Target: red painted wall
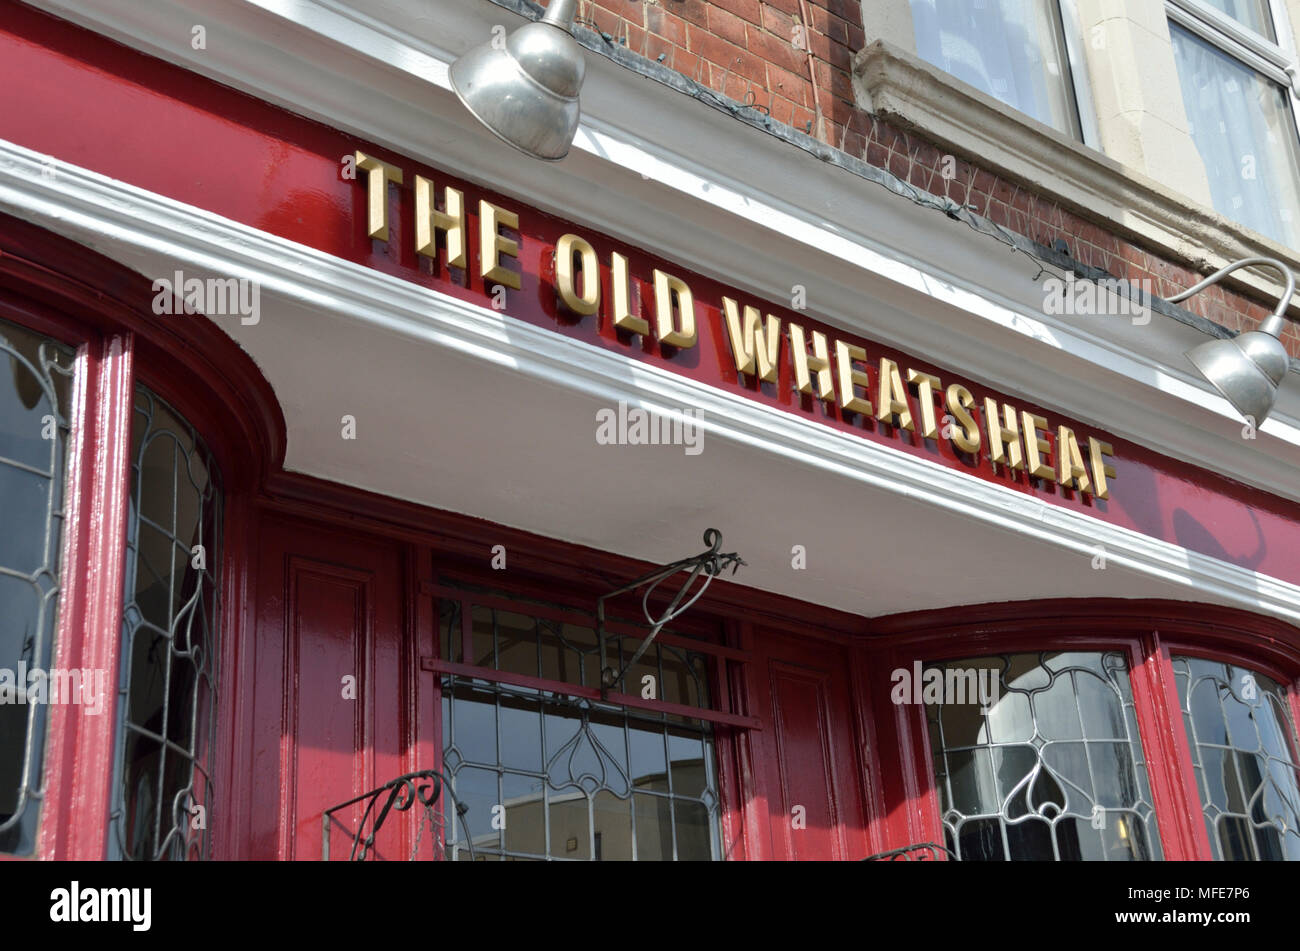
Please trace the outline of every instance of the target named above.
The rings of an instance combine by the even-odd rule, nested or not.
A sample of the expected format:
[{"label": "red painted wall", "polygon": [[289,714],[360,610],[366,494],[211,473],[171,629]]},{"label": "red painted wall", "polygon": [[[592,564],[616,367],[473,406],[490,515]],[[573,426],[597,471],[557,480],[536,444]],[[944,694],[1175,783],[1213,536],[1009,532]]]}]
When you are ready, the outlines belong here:
[{"label": "red painted wall", "polygon": [[[736,378],[718,309],[724,292],[756,305],[761,301],[584,227],[564,222],[313,122],[295,116],[32,10],[11,4],[0,10],[0,135],[15,142],[341,257],[476,303],[488,302],[479,277],[450,274],[440,262],[436,273],[414,254],[412,184],[416,172],[463,189],[472,212],[481,196],[521,213],[523,289],[508,292],[508,315],[619,352],[907,452],[931,459],[1032,495],[1253,570],[1300,583],[1300,563],[1289,555],[1300,546],[1300,506],[1114,438],[1116,474],[1109,502],[1077,497],[1048,482],[1037,484],[1023,474],[995,474],[987,460],[964,460],[945,440],[935,444],[858,417],[840,418],[835,410],[793,392],[785,359],[780,384],[752,389]],[[554,241],[570,229],[591,239],[604,262],[613,249],[629,256],[634,281],[648,280],[655,266],[687,279],[695,295],[700,336],[698,346],[666,354],[650,338],[630,347],[604,319],[558,315],[549,282]],[[343,178],[341,158],[359,148],[405,169],[407,185],[390,193],[393,221],[389,243],[372,242],[365,236],[365,182]],[[1006,398],[947,370],[835,331],[781,307],[764,305],[764,310],[864,345],[872,362],[885,355],[951,382],[966,382],[976,394]],[[1083,433],[1096,431],[1067,418],[1068,406],[1050,408],[1009,400]],[[471,252],[477,247],[476,218],[470,214]],[[650,288],[639,288],[643,310],[651,305]],[[607,276],[602,301],[610,297]]]}]

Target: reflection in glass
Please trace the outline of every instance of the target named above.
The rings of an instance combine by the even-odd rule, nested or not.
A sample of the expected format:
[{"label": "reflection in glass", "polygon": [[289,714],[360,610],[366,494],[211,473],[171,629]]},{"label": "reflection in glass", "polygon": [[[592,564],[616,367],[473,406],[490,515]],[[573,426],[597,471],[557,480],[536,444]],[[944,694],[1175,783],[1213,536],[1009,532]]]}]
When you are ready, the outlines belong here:
[{"label": "reflection in glass", "polygon": [[[456,797],[470,808],[466,816],[477,857],[591,860],[707,860],[719,857],[718,796],[712,737],[707,723],[457,675],[443,676],[444,765]],[[597,641],[590,628],[472,605],[473,657],[485,667],[582,685],[597,683]],[[706,666],[696,654],[658,643],[645,655],[646,667],[662,686],[662,700],[708,707]],[[443,656],[456,661],[460,640],[461,610],[445,599],[440,606]],[[461,828],[447,828],[448,857],[468,858]]]},{"label": "reflection in glass", "polygon": [[219,475],[208,451],[191,426],[148,390],[138,386],[135,394],[126,559],[117,775],[111,817],[110,856],[133,859],[201,859],[210,857],[213,787],[210,769],[216,725],[214,712],[218,642],[216,572],[220,562],[221,489]]},{"label": "reflection in glass", "polygon": [[927,719],[947,845],[961,860],[1151,860],[1161,855],[1126,666],[1119,653],[1063,653],[1027,653],[952,661],[936,665],[948,681],[949,672],[989,671],[998,688],[985,694],[992,701],[985,711],[977,694],[927,701]]},{"label": "reflection in glass", "polygon": [[1244,26],[1270,40],[1274,40],[1275,36],[1268,5],[1270,0],[1203,0],[1209,5],[1217,9]]},{"label": "reflection in glass", "polygon": [[74,356],[71,348],[0,321],[0,669],[11,672],[12,682],[0,685],[0,851],[27,855],[34,850],[42,774],[47,702],[27,702],[29,686],[39,689],[29,675],[36,670],[47,671],[52,664],[60,578],[60,551],[64,513],[65,472]]},{"label": "reflection in glass", "polygon": [[1219,213],[1291,248],[1300,247],[1300,144],[1287,90],[1199,36],[1170,23],[1170,33],[1190,130],[1208,177],[1213,206]]},{"label": "reflection in glass", "polygon": [[1173,665],[1213,858],[1234,861],[1300,860],[1300,774],[1297,769],[1295,734],[1283,688],[1265,675],[1227,664],[1198,658],[1173,657]]},{"label": "reflection in glass", "polygon": [[956,78],[1062,132],[1076,134],[1075,106],[1059,9],[1053,0],[910,0],[918,55]]}]

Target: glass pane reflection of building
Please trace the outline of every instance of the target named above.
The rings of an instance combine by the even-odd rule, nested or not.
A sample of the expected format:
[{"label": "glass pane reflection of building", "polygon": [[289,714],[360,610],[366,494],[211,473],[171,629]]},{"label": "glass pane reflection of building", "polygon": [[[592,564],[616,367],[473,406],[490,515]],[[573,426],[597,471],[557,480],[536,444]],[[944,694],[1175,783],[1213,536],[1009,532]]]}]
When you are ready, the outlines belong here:
[{"label": "glass pane reflection of building", "polygon": [[[712,735],[701,720],[638,710],[475,678],[448,675],[442,681],[444,767],[458,800],[469,807],[465,819],[479,860],[709,860],[719,858],[717,782]],[[460,602],[443,601],[441,626],[444,657],[464,658],[473,665],[590,686],[597,684],[599,662],[594,630],[477,605],[472,610],[471,643],[461,645]],[[708,706],[707,668],[701,656],[656,643],[629,677],[628,684],[640,684],[647,674],[662,686],[661,701]],[[468,860],[463,827],[447,823],[448,858]],[[632,637],[619,645],[626,658],[634,648]]]},{"label": "glass pane reflection of building", "polygon": [[1271,679],[1259,673],[1215,661],[1185,657],[1173,657],[1173,667],[1213,858],[1228,861],[1300,860],[1300,798],[1294,728],[1283,689]]},{"label": "glass pane reflection of building", "polygon": [[53,657],[61,568],[59,561],[64,513],[64,483],[75,355],[72,348],[0,321],[0,670],[8,671],[13,681],[0,689],[0,853],[30,854],[35,848],[48,704],[28,699],[28,687],[37,688],[30,672],[49,670]]},{"label": "glass pane reflection of building", "polygon": [[932,666],[943,672],[990,671],[987,712],[976,695],[926,703],[928,726],[947,846],[962,860],[1093,860],[1126,861],[1160,859],[1161,853],[1126,665],[1120,653],[1025,653],[960,660]]}]

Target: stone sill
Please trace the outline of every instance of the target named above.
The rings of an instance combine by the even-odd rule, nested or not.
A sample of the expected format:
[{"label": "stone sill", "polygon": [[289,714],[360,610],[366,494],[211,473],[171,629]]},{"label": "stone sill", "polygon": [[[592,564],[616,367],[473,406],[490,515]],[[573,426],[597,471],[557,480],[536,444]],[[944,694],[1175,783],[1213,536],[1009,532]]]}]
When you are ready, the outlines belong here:
[{"label": "stone sill", "polygon": [[[1243,257],[1261,255],[1278,258],[1300,273],[1300,253],[1232,222],[1208,207],[1190,199],[1006,105],[896,46],[879,39],[861,50],[853,61],[853,87],[860,107],[904,131],[912,131],[978,166],[1016,181],[1085,219],[1104,221],[1119,236],[1167,255],[1169,259],[1204,274]],[[1224,285],[1251,293],[1263,302],[1276,302],[1283,286],[1254,271],[1242,270],[1224,279]],[[1300,318],[1300,306],[1291,306],[1292,319]]]}]

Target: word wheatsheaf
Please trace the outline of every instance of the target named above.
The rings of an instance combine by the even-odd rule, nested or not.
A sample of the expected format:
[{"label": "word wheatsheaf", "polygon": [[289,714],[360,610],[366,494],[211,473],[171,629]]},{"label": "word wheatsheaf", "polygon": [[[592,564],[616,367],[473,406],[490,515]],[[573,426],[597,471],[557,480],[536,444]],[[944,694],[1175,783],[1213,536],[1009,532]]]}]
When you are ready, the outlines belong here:
[{"label": "word wheatsheaf", "polygon": [[[722,297],[720,316],[736,378],[759,383],[778,384],[785,366],[797,392],[838,408],[842,416],[872,419],[895,430],[919,434],[924,440],[950,442],[956,453],[978,458],[983,451],[995,471],[1021,472],[1096,499],[1108,500],[1114,447],[1099,438],[1078,434],[1068,425],[1051,426],[1044,416],[985,396],[980,405],[971,389],[959,383],[944,384],[938,376],[883,356],[871,362],[864,347],[788,320],[783,331],[781,318],[729,297]],[[654,296],[645,316],[633,293],[628,257],[612,250],[606,268],[589,239],[569,232],[556,241],[553,287],[557,304],[576,317],[600,314],[617,329],[681,350],[697,346],[699,339],[694,295],[685,280],[656,268],[648,282]],[[418,174],[414,178],[415,252],[438,265],[440,244],[445,247],[446,268],[469,268],[471,232],[464,193],[444,185],[439,209],[434,181]],[[501,233],[501,228],[519,229],[519,214],[482,199],[478,203],[477,270],[485,285],[521,290],[521,276],[505,259],[519,259],[520,242]],[[404,183],[404,170],[359,151],[349,157],[357,170],[366,172],[368,234],[374,240],[389,241],[389,186]],[[602,301],[602,284],[610,288]]]}]

